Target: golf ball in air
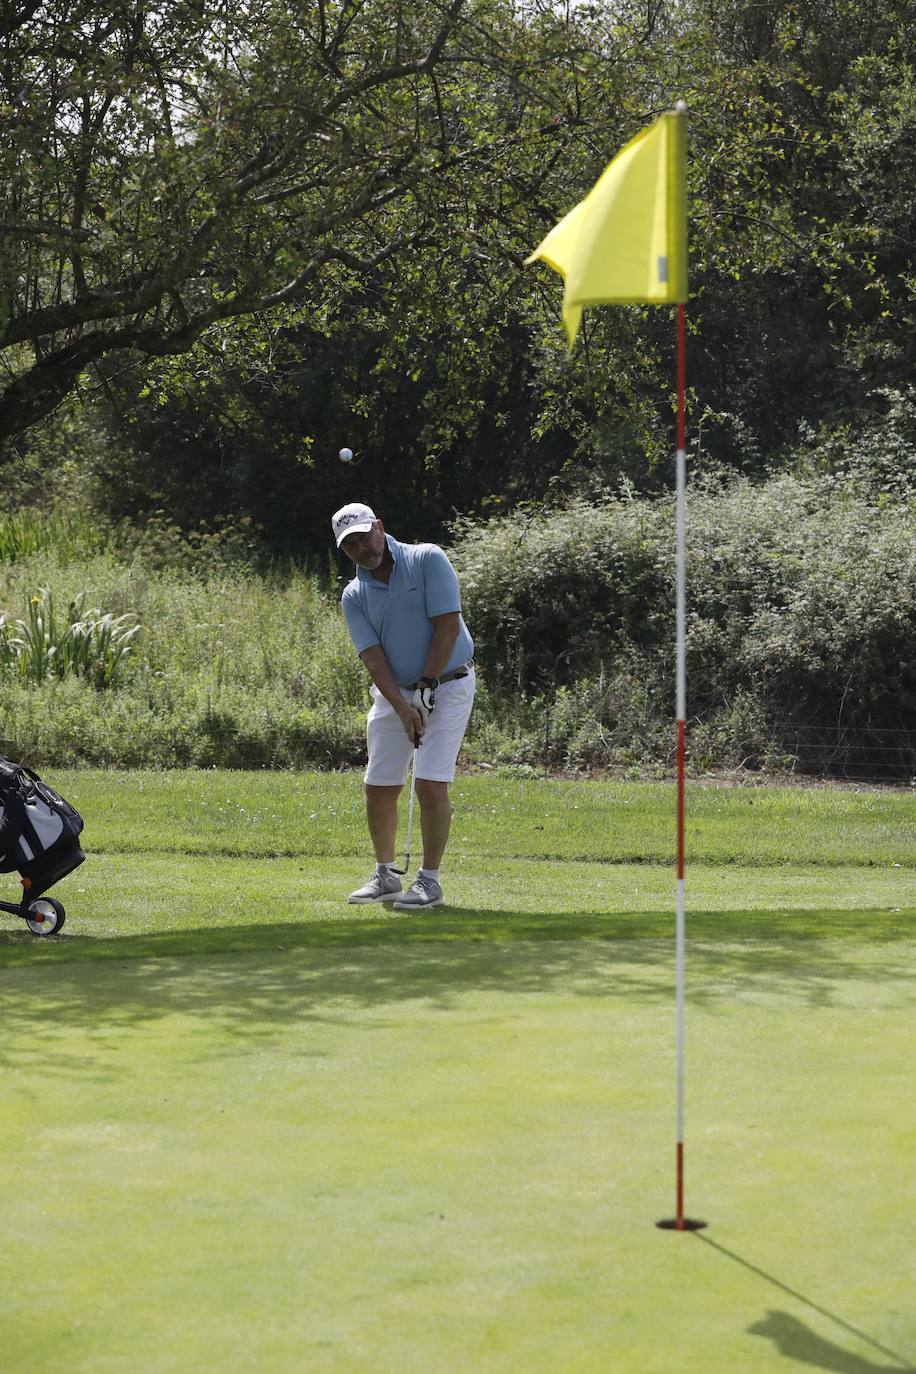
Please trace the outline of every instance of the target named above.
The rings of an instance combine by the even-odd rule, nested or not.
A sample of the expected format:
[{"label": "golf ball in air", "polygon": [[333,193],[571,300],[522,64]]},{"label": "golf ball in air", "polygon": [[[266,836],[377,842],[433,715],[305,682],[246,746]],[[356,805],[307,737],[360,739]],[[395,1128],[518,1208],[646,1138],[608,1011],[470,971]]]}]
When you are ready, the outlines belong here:
[{"label": "golf ball in air", "polygon": [[339,457],[342,462],[351,462],[353,458],[353,453],[351,449],[346,446],[339,451]]}]

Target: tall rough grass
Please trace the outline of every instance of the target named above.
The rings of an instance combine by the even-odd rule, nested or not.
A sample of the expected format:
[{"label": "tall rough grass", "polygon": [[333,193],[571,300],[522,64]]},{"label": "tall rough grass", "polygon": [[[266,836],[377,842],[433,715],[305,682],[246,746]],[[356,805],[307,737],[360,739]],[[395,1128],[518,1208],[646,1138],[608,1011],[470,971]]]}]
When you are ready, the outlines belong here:
[{"label": "tall rough grass", "polygon": [[[162,519],[137,536],[31,517],[5,530],[14,555],[0,562],[0,748],[29,762],[146,766],[338,767],[362,760],[368,679],[350,645],[339,607],[339,586],[296,568],[257,573],[246,562],[246,531],[205,532],[189,542]],[[916,555],[913,510],[902,500],[871,499],[836,479],[782,477],[770,483],[691,490],[688,519],[688,703],[691,761],[696,768],[743,765],[906,778],[916,775]],[[466,743],[466,759],[489,764],[658,771],[670,767],[673,741],[673,544],[668,500],[619,500],[462,526],[452,547],[480,669],[478,699]]]},{"label": "tall rough grass", "polygon": [[[366,698],[366,673],[350,649],[335,596],[321,590],[315,578],[301,571],[273,577],[214,559],[197,570],[190,564],[167,571],[144,550],[122,553],[111,547],[74,560],[70,551],[46,547],[0,567],[0,606],[7,627],[0,639],[7,655],[0,667],[0,750],[39,763],[58,762],[162,766],[191,765],[257,766],[336,765],[359,760]],[[104,683],[90,668],[103,660],[64,624],[72,618],[51,608],[70,607],[74,625],[93,625],[95,650],[123,651]],[[32,665],[38,663],[32,650],[45,655],[44,670],[22,671],[9,642],[14,638],[29,639]],[[8,627],[29,617],[13,609],[28,607],[34,620],[15,636]],[[104,615],[79,618],[88,601],[106,608]],[[69,652],[75,669],[60,671]]]},{"label": "tall rough grass", "polygon": [[109,532],[86,511],[79,509],[61,509],[48,512],[30,508],[24,508],[11,512],[0,513],[0,565],[19,562],[36,554],[53,553],[55,558],[69,560],[90,555],[106,547],[110,540]]}]

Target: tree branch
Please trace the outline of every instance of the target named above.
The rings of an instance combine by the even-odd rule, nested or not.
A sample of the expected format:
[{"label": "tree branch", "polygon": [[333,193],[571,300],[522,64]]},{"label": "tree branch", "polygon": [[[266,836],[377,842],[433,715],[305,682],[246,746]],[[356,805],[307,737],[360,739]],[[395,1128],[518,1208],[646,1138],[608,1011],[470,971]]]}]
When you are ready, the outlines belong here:
[{"label": "tree branch", "polygon": [[67,241],[88,242],[93,236],[92,231],[84,228],[75,228],[49,221],[14,222],[4,220],[0,222],[0,235],[8,234],[14,236],[33,238],[61,239]]},{"label": "tree branch", "polygon": [[449,36],[456,24],[466,0],[452,0],[445,19],[425,56],[414,61],[389,64],[346,86],[322,108],[322,113],[326,119],[337,110],[359,95],[413,75],[422,74],[431,70],[439,59]]}]

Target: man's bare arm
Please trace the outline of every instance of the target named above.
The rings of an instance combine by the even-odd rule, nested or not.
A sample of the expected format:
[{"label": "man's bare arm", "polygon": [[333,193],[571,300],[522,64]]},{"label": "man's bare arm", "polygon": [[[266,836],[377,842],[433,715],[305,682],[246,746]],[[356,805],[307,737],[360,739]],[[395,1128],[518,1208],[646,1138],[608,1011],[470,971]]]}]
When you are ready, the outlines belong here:
[{"label": "man's bare arm", "polygon": [[427,677],[438,678],[445,669],[455,645],[460,631],[460,612],[451,612],[429,618],[434,630],[422,675]]}]

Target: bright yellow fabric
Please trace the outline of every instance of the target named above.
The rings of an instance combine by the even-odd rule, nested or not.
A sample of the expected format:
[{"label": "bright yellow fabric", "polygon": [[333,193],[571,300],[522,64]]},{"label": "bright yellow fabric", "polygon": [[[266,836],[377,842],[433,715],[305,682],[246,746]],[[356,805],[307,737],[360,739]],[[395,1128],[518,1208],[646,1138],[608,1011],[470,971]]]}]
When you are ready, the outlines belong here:
[{"label": "bright yellow fabric", "polygon": [[612,160],[587,195],[548,234],[525,264],[542,260],[564,277],[563,320],[571,349],[575,340],[584,306],[598,304],[654,303],[682,303],[687,301],[686,154],[685,111],[667,112],[632,139]]}]

